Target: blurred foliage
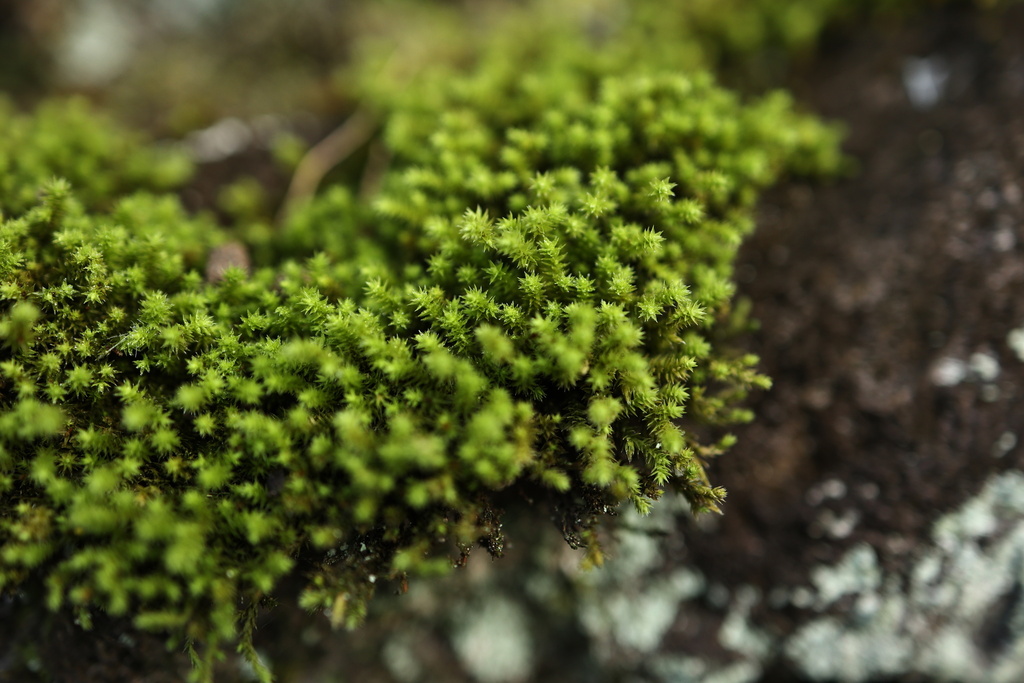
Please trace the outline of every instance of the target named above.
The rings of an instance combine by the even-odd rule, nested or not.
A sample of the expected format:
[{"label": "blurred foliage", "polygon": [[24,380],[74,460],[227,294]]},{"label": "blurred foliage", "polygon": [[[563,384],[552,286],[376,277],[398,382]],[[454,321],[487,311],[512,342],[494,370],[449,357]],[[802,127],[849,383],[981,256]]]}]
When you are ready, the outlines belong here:
[{"label": "blurred foliage", "polygon": [[[573,43],[587,47],[601,69],[632,62],[683,70],[706,67],[757,91],[778,83],[794,59],[808,58],[828,28],[855,24],[868,18],[909,19],[930,7],[953,4],[953,0],[378,0],[300,0],[289,4],[265,0],[17,0],[0,8],[0,42],[9,66],[0,75],[0,89],[28,101],[56,92],[82,92],[100,100],[125,121],[161,133],[182,134],[228,116],[252,117],[269,112],[291,116],[306,112],[323,119],[338,118],[390,81],[406,82],[424,68],[443,63],[467,66],[496,41],[520,51],[549,40],[562,45],[562,54],[579,54]],[[1007,4],[1014,0],[973,0],[984,6]]]},{"label": "blurred foliage", "polygon": [[78,190],[78,198],[89,208],[108,208],[115,199],[128,191],[145,188],[164,192],[180,186],[192,175],[192,165],[184,151],[166,147],[142,146],[140,135],[116,126],[108,118],[98,115],[81,99],[64,102],[55,101],[42,104],[30,116],[17,114],[10,102],[0,99],[0,126],[4,139],[0,147],[0,216],[22,213],[38,201],[40,180],[60,177],[72,183]]}]

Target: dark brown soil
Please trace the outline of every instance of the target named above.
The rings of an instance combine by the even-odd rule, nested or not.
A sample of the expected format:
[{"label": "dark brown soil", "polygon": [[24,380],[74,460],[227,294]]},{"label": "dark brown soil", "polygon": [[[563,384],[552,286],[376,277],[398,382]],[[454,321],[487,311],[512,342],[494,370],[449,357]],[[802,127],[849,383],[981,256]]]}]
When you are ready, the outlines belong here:
[{"label": "dark brown soil", "polygon": [[[963,11],[934,12],[912,25],[882,27],[825,47],[825,56],[791,85],[806,106],[848,125],[848,150],[861,166],[854,176],[825,188],[795,185],[765,200],[757,233],[744,248],[737,273],[761,327],[751,342],[776,386],[754,403],[756,422],[740,430],[740,444],[713,467],[713,479],[730,491],[725,513],[714,530],[688,534],[693,563],[728,584],[802,584],[814,563],[835,560],[853,544],[866,540],[879,549],[886,563],[900,562],[928,532],[932,520],[977,492],[992,472],[1024,464],[1024,448],[1015,445],[1015,435],[1024,436],[1024,365],[1007,344],[1007,334],[1024,322],[1024,10],[1019,7],[995,17]],[[913,107],[904,84],[904,71],[920,58],[949,74],[942,98],[931,108]],[[943,386],[964,371],[966,375],[955,385]]]}]

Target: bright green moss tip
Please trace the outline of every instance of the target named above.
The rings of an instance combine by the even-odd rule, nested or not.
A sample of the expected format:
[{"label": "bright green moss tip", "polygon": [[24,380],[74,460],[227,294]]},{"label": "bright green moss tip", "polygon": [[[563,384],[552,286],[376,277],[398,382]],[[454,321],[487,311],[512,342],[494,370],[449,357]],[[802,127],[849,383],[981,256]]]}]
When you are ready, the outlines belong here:
[{"label": "bright green moss tip", "polygon": [[50,608],[129,615],[139,628],[165,630],[187,643],[205,680],[221,647],[240,639],[240,650],[267,680],[250,641],[256,612],[289,572],[308,580],[299,605],[326,613],[336,625],[358,623],[378,582],[435,572],[477,544],[501,552],[501,492],[518,488],[578,519],[566,536],[598,553],[589,522],[621,501],[645,511],[667,489],[681,491],[696,511],[717,510],[725,492],[707,482],[703,462],[730,442],[702,444],[689,426],[726,424],[747,416],[738,404],[749,388],[767,385],[748,357],[730,353],[717,343],[719,324],[729,319],[733,261],[760,191],[786,173],[829,174],[840,166],[836,130],[794,112],[789,99],[776,93],[745,104],[702,74],[687,76],[652,69],[615,75],[564,62],[527,79],[499,68],[413,87],[381,104],[391,161],[379,194],[363,202],[345,187],[332,188],[295,214],[273,240],[282,248],[250,274],[234,267],[214,284],[202,275],[213,248],[229,240],[227,232],[183,211],[173,196],[141,193],[181,181],[182,165],[133,142],[78,107],[49,106],[31,117],[0,111],[17,132],[0,141],[0,356],[0,591],[16,591],[31,579],[44,583]]}]

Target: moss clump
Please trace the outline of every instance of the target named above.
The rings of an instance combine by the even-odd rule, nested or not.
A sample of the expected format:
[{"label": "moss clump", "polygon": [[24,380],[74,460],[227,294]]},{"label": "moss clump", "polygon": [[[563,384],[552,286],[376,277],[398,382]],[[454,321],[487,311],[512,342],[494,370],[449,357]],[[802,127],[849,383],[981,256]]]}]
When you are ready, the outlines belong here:
[{"label": "moss clump", "polygon": [[45,102],[28,117],[19,113],[0,95],[0,127],[4,138],[0,143],[0,215],[21,214],[39,201],[39,183],[57,176],[75,185],[77,199],[89,208],[108,208],[116,198],[130,191],[142,189],[165,191],[179,186],[191,175],[191,163],[183,153],[141,144],[140,136],[91,111],[83,100]]},{"label": "moss clump", "polygon": [[51,609],[72,608],[87,625],[91,609],[132,617],[139,628],[168,631],[189,644],[200,679],[210,679],[214,659],[232,641],[267,680],[250,642],[257,608],[271,600],[284,575],[298,571],[308,580],[299,604],[349,626],[359,622],[377,581],[442,571],[476,544],[501,552],[501,495],[527,489],[574,513],[569,538],[599,555],[588,521],[624,500],[643,512],[669,487],[683,492],[695,510],[716,510],[725,493],[707,482],[703,462],[724,444],[702,443],[681,423],[721,425],[747,417],[737,403],[750,387],[767,385],[749,356],[731,354],[714,343],[715,325],[730,314],[732,263],[759,191],[786,173],[831,173],[839,166],[836,130],[795,112],[778,93],[746,104],[701,73],[689,77],[644,69],[614,77],[576,57],[526,77],[486,58],[472,75],[425,77],[415,87],[375,96],[392,160],[379,193],[365,202],[336,186],[293,215],[274,238],[288,258],[266,256],[251,274],[234,267],[213,283],[201,275],[212,250],[232,235],[203,219],[186,215],[172,196],[121,193],[178,181],[179,168],[155,165],[153,153],[77,109],[48,108],[30,119],[3,113],[26,133],[0,138],[0,159],[10,167],[0,193],[0,496],[0,590],[16,590],[33,576],[43,578]]}]

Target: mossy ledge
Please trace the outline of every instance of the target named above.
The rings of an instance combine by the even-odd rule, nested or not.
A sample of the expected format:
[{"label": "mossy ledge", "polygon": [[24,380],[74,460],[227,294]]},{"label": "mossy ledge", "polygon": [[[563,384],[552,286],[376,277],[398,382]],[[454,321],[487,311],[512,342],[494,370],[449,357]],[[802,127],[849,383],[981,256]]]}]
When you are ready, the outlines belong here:
[{"label": "mossy ledge", "polygon": [[52,106],[30,117],[0,107],[0,127],[22,133],[0,138],[0,448],[0,591],[18,591],[30,578],[45,585],[50,609],[73,609],[85,626],[93,609],[131,617],[138,628],[167,632],[194,655],[196,680],[211,680],[213,663],[233,643],[264,680],[271,679],[251,644],[256,614],[289,572],[307,578],[300,605],[327,613],[336,625],[358,624],[376,583],[446,570],[478,544],[501,551],[501,496],[521,488],[573,515],[566,535],[600,561],[591,521],[622,501],[645,513],[667,487],[683,493],[695,511],[716,510],[725,492],[707,482],[703,464],[729,442],[700,443],[688,425],[722,425],[749,417],[738,403],[749,388],[767,386],[751,358],[715,344],[718,326],[732,317],[732,262],[760,190],[787,173],[828,174],[840,167],[836,129],[794,112],[788,98],[777,93],[746,103],[705,76],[652,73],[610,78],[568,68],[553,78],[453,78],[405,93],[380,115],[392,160],[377,196],[362,201],[345,187],[331,187],[292,216],[269,241],[251,246],[258,262],[251,273],[232,267],[215,283],[202,275],[213,248],[248,232],[186,214],[166,187],[184,178],[181,162],[130,140],[111,124],[73,107]]}]

